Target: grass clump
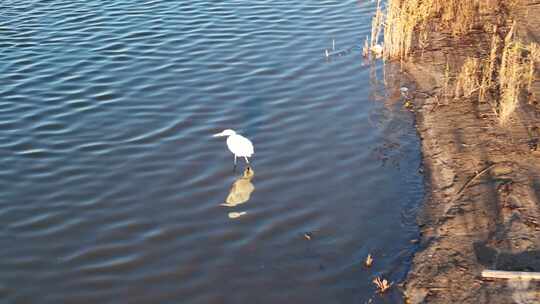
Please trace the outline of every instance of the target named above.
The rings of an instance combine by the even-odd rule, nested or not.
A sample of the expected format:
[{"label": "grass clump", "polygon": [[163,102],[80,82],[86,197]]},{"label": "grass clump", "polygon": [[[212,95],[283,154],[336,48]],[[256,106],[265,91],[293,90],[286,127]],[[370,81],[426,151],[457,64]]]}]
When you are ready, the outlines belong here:
[{"label": "grass clump", "polygon": [[487,101],[487,95],[488,91],[493,85],[493,79],[498,57],[498,51],[501,40],[497,34],[497,26],[493,26],[493,32],[490,50],[490,54],[487,60],[483,65],[482,70],[481,83],[479,91],[479,98],[480,102]]},{"label": "grass clump", "polygon": [[[491,15],[503,12],[516,5],[516,0],[388,0],[385,17],[381,15],[379,5],[373,21],[373,26],[370,44],[377,43],[381,24],[384,24],[384,59],[408,60],[414,48],[424,50],[434,37],[431,32],[436,31],[442,33],[441,38],[458,43],[468,40],[463,38],[477,28],[482,28],[492,35],[489,53],[482,55],[478,54],[465,59],[460,69],[452,75],[447,58],[442,93],[446,99],[450,96],[470,98],[477,95],[478,101],[490,103],[501,124],[506,124],[517,108],[522,97],[531,95],[532,85],[535,80],[536,66],[540,60],[540,46],[534,43],[526,44],[517,37],[515,21],[510,29],[497,26],[504,23],[501,18],[493,22],[482,19],[483,12],[490,12]],[[474,35],[468,38],[476,39]]]},{"label": "grass clump", "polygon": [[[506,124],[518,106],[521,97],[526,95],[531,91],[534,80],[536,62],[540,61],[540,47],[534,43],[527,45],[515,37],[514,25],[503,41],[494,34],[491,45],[491,49],[488,57],[484,59],[468,57],[465,61],[455,79],[454,92],[454,97],[470,97],[478,90],[478,101],[483,102],[490,102],[502,125]],[[443,94],[447,94],[450,76],[448,62],[444,78],[444,90]],[[494,103],[489,101],[495,99]]]},{"label": "grass clump", "polygon": [[528,59],[523,56],[524,45],[519,41],[514,38],[514,34],[515,24],[505,38],[505,45],[502,54],[502,60],[499,72],[499,81],[501,94],[499,102],[499,109],[498,113],[501,124],[505,124],[508,120],[510,116],[515,110],[518,104],[520,93],[525,83],[524,73],[526,69],[525,61]]},{"label": "grass clump", "polygon": [[[473,28],[479,14],[480,2],[485,2],[489,0],[470,0],[466,1],[460,0],[389,0],[386,15],[386,20],[384,32],[385,38],[385,58],[390,59],[398,58],[402,60],[407,59],[411,52],[414,42],[417,41],[420,45],[424,44],[427,39],[429,30],[434,27],[440,30],[444,30],[448,31],[455,36],[461,36],[470,32]],[[438,20],[434,23],[429,22],[433,20]]]},{"label": "grass clump", "polygon": [[499,74],[500,96],[498,107],[499,120],[501,124],[505,124],[517,107],[522,96],[527,95],[531,92],[533,81],[534,83],[535,67],[536,63],[540,60],[540,48],[537,43],[525,44],[516,37],[515,30],[515,22],[506,36],[504,48],[502,52],[502,59]]},{"label": "grass clump", "polygon": [[458,75],[456,80],[455,91],[455,96],[459,97],[460,96],[470,97],[473,92],[479,89],[480,84],[478,75],[481,68],[480,65],[480,61],[476,58],[467,58],[460,71]]}]

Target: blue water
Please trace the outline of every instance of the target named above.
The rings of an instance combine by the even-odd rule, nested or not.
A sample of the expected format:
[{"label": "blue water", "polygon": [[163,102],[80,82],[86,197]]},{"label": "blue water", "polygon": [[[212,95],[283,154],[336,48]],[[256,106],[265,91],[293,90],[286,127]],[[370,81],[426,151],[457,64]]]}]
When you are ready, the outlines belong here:
[{"label": "blue water", "polygon": [[[409,240],[416,238],[415,212],[423,193],[418,139],[414,130],[413,115],[404,109],[397,90],[401,84],[397,73],[385,72],[381,63],[365,63],[358,47],[369,32],[374,3],[367,1],[139,1],[131,0],[15,1],[5,0],[0,3],[0,297],[1,303],[366,303],[400,303],[397,287],[384,296],[376,295],[372,279],[379,274],[395,282],[404,278],[414,247]],[[255,144],[253,189],[249,201],[235,207],[222,206],[235,180],[243,173],[243,161],[233,173],[233,159],[224,142],[210,135],[230,127],[250,138]],[[342,56],[324,59],[324,49],[331,47],[334,38],[338,49],[353,49]],[[361,265],[368,252],[375,256],[374,266],[367,270]],[[238,218],[229,218],[228,212],[247,212]]]}]

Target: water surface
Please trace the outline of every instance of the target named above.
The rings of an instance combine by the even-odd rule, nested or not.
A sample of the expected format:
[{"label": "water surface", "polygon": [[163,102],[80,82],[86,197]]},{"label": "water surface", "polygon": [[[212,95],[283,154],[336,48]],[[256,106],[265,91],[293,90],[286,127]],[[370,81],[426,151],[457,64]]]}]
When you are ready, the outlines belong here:
[{"label": "water surface", "polygon": [[[0,299],[5,303],[330,303],[399,302],[399,294],[395,291],[383,297],[374,295],[373,277],[379,274],[394,281],[404,278],[415,239],[414,210],[422,196],[422,180],[417,171],[420,161],[419,146],[411,115],[389,89],[380,63],[371,66],[363,61],[358,46],[369,32],[374,3],[367,1],[139,1],[129,0],[107,1],[8,1],[0,2],[0,223]],[[242,172],[243,164],[233,173],[232,158],[223,141],[210,135],[230,127],[252,139],[255,146],[253,189],[249,201],[231,208],[222,206],[232,185]],[[334,38],[338,49],[352,49],[342,56],[324,59],[323,50],[330,47]],[[375,256],[375,265],[366,271],[361,264],[368,252]],[[228,212],[247,212],[239,218],[230,219]]]}]

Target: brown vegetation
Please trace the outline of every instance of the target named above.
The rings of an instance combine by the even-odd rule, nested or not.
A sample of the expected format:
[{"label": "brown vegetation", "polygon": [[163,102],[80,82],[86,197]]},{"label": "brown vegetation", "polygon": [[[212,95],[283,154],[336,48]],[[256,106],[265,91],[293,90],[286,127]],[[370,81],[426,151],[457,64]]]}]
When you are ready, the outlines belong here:
[{"label": "brown vegetation", "polygon": [[479,72],[481,67],[478,58],[467,58],[460,71],[457,76],[455,87],[455,96],[459,97],[460,96],[470,97],[472,93],[476,91],[480,87],[479,76]]},{"label": "brown vegetation", "polygon": [[373,54],[374,58],[378,58],[382,56],[383,49],[379,42],[379,38],[383,30],[384,18],[384,14],[381,8],[381,0],[377,0],[377,7],[374,15],[372,20],[371,35],[370,37],[366,37],[363,48],[363,57],[369,57],[371,52]]},{"label": "brown vegetation", "polygon": [[373,281],[373,282],[376,286],[379,293],[383,293],[387,291],[392,285],[391,281],[390,283],[385,279],[381,279],[380,277],[376,277]]},{"label": "brown vegetation", "polygon": [[[429,30],[435,27],[440,30],[447,30],[452,34],[457,36],[465,34],[472,30],[475,23],[475,19],[479,12],[480,8],[484,9],[488,9],[492,8],[492,1],[470,0],[471,1],[449,0],[389,0],[386,16],[386,24],[384,33],[385,37],[385,55],[387,59],[392,58],[406,59],[410,54],[413,46],[414,38],[421,45],[426,43],[427,34]],[[438,23],[431,23],[433,19],[438,19]]]},{"label": "brown vegetation", "polygon": [[[479,19],[482,14],[497,12],[501,10],[505,10],[515,5],[516,0],[471,0],[467,1],[457,0],[389,0],[386,12],[384,33],[385,39],[385,59],[405,59],[410,55],[415,43],[421,46],[427,44],[428,31],[434,31],[447,32],[455,37],[462,37],[472,32],[477,27],[481,26]],[[376,16],[380,15],[377,11]]]},{"label": "brown vegetation", "polygon": [[[515,26],[511,26],[503,41],[499,36],[498,24],[488,24],[483,24],[483,28],[493,32],[490,52],[485,58],[479,57],[472,57],[466,58],[460,69],[452,73],[448,65],[445,74],[445,80],[442,96],[446,98],[450,96],[471,98],[475,92],[479,101],[490,103],[502,126],[507,122],[518,105],[521,98],[530,94],[535,72],[536,62],[540,61],[540,47],[534,43],[527,45],[520,41],[515,34]],[[414,48],[422,50],[428,43],[428,34],[430,30],[435,30],[445,32],[457,39],[471,33],[479,24],[480,15],[486,12],[506,9],[515,5],[515,0],[473,0],[469,1],[449,0],[389,0],[384,23],[384,58],[391,59],[408,60]],[[377,40],[380,31],[379,26],[383,23],[379,7],[373,20],[371,43]],[[453,79],[454,90],[449,89]]]},{"label": "brown vegetation", "polygon": [[[532,0],[461,0],[387,0],[384,23],[384,58],[398,62],[397,67],[406,72],[405,77],[415,81],[410,87],[410,99],[406,99],[416,114],[417,129],[420,135],[424,160],[423,167],[428,188],[426,200],[419,214],[421,241],[403,289],[409,303],[537,303],[540,295],[540,284],[517,287],[503,281],[482,279],[480,274],[486,269],[513,271],[540,271],[540,239],[537,234],[540,229],[540,119],[540,84],[538,80],[540,56],[540,2]],[[377,283],[384,284],[380,277]]]}]

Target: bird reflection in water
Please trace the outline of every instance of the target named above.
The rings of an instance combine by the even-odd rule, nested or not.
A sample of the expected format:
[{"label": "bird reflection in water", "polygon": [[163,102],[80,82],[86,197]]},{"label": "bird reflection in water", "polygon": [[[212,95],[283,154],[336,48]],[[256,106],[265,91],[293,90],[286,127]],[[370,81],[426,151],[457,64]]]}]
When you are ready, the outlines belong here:
[{"label": "bird reflection in water", "polygon": [[242,204],[246,202],[250,199],[251,194],[255,188],[251,181],[254,176],[254,170],[249,166],[247,166],[244,171],[242,176],[237,179],[233,184],[231,188],[230,192],[226,199],[226,203],[220,205],[228,207],[233,207]]}]

